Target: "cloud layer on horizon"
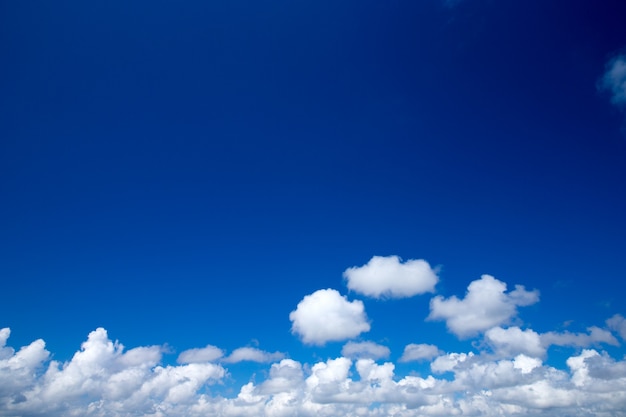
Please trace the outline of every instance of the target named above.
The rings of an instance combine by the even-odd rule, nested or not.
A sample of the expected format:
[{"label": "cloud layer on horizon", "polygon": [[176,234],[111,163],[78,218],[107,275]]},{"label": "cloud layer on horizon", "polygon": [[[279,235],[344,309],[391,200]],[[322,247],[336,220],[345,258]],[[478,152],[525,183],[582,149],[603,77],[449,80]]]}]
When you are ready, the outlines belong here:
[{"label": "cloud layer on horizon", "polygon": [[[349,300],[335,289],[322,289],[305,296],[290,314],[292,333],[306,344],[317,345],[346,340],[339,356],[307,362],[297,360],[282,352],[267,352],[251,347],[241,347],[228,354],[214,344],[186,350],[177,355],[176,365],[163,365],[163,346],[142,346],[126,350],[120,342],[111,340],[105,328],[94,329],[71,359],[65,362],[55,361],[41,338],[17,350],[9,346],[10,328],[0,329],[0,416],[71,416],[126,417],[145,415],[180,417],[211,416],[348,416],[371,417],[392,416],[407,417],[451,415],[516,416],[626,416],[626,359],[614,358],[602,348],[621,345],[615,335],[625,337],[626,319],[618,313],[606,320],[606,328],[592,326],[582,333],[550,331],[543,333],[511,324],[512,319],[519,323],[517,307],[539,302],[538,290],[529,291],[519,285],[507,293],[507,284],[487,274],[469,284],[464,298],[435,296],[431,299],[429,320],[443,320],[453,335],[460,339],[473,338],[470,351],[446,351],[431,343],[408,343],[401,354],[382,344],[354,339],[371,328],[363,301]],[[227,367],[242,361],[266,363],[269,369],[241,384],[231,378]],[[572,350],[562,369],[548,363],[550,346],[566,346]],[[224,397],[221,387],[233,384],[235,393]],[[412,371],[397,373],[396,362],[406,368],[418,363]],[[413,279],[400,270],[394,280]]]},{"label": "cloud layer on horizon", "polygon": [[[282,359],[271,364],[266,379],[257,383],[249,382],[240,387],[236,396],[229,398],[211,393],[211,385],[224,383],[228,372],[222,365],[207,362],[170,366],[160,365],[162,350],[159,346],[139,347],[125,351],[124,346],[109,339],[106,330],[99,328],[92,332],[70,361],[62,363],[52,360],[41,339],[16,351],[6,345],[10,331],[4,328],[0,333],[0,416],[26,415],[33,416],[111,416],[122,417],[138,415],[179,416],[382,416],[475,415],[492,416],[511,415],[578,416],[601,415],[624,416],[626,408],[626,360],[614,360],[605,352],[586,348],[567,359],[567,369],[556,369],[537,358],[522,353],[495,358],[487,352],[442,352],[435,346],[412,346],[404,351],[422,352],[417,359],[434,355],[429,375],[396,376],[394,362],[379,363],[370,358],[353,359],[343,356],[309,364],[290,359]],[[378,345],[356,345],[356,351],[370,351]]]}]

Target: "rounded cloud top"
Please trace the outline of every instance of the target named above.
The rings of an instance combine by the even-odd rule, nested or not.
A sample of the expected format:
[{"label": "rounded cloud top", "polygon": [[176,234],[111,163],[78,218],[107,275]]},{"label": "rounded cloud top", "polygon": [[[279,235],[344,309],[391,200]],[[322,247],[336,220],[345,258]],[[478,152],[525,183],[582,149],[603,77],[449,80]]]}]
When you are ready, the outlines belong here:
[{"label": "rounded cloud top", "polygon": [[425,260],[407,260],[404,264],[398,256],[390,256],[386,257],[374,256],[368,263],[360,267],[352,267],[345,270],[343,274],[349,289],[373,298],[404,298],[433,291],[438,281],[438,277],[436,273]]},{"label": "rounded cloud top", "polygon": [[322,289],[304,297],[298,304],[296,309],[290,313],[289,317],[292,322],[292,333],[300,335],[304,343],[322,345],[329,341],[338,341],[352,338],[370,330],[370,325],[367,319],[363,303],[359,300],[349,301],[337,291],[333,289]]}]

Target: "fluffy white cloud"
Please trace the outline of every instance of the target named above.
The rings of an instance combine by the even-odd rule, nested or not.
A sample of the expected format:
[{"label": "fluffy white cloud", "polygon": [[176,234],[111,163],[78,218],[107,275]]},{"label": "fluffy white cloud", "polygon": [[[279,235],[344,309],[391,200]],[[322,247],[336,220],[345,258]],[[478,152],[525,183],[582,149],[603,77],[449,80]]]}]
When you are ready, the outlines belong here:
[{"label": "fluffy white cloud", "polygon": [[587,329],[589,333],[572,333],[567,331],[563,332],[549,332],[541,334],[541,340],[543,345],[547,347],[551,345],[581,347],[587,347],[603,343],[616,346],[620,344],[609,331],[593,326]]},{"label": "fluffy white cloud", "polygon": [[36,377],[43,368],[44,363],[49,357],[49,352],[45,349],[45,345],[44,341],[40,339],[35,341],[16,352],[10,347],[6,347],[6,343],[10,335],[10,328],[4,328],[0,330],[0,416],[3,409],[8,409],[9,405],[13,403],[17,404],[26,401],[25,393],[33,387],[36,383]]},{"label": "fluffy white cloud", "polygon": [[384,297],[397,298],[409,297],[428,292],[433,292],[438,279],[437,275],[427,262],[423,260],[409,260],[403,263],[398,256],[390,256],[386,257],[374,256],[367,264],[360,267],[352,267],[345,270],[343,274],[349,289],[365,295],[376,298]]},{"label": "fluffy white cloud", "polygon": [[606,71],[600,83],[600,88],[611,93],[611,102],[617,106],[623,108],[626,106],[626,55],[619,55],[607,63]]},{"label": "fluffy white cloud", "polygon": [[458,365],[467,361],[475,356],[473,352],[468,353],[470,354],[462,353],[451,353],[440,356],[435,359],[431,364],[431,370],[436,373],[442,373],[454,370]]},{"label": "fluffy white cloud", "polygon": [[481,279],[473,281],[469,284],[465,298],[461,300],[454,296],[446,299],[438,295],[431,300],[429,320],[445,320],[449,331],[462,338],[470,337],[490,328],[507,323],[517,314],[517,307],[530,305],[536,303],[539,299],[538,291],[527,291],[522,285],[516,285],[513,291],[506,293],[507,286],[504,282],[500,281],[489,275],[483,275]]},{"label": "fluffy white cloud", "polygon": [[608,327],[612,330],[618,333],[622,339],[626,341],[626,320],[621,314],[616,314],[606,321]]},{"label": "fluffy white cloud", "polygon": [[203,348],[195,348],[191,349],[181,352],[177,360],[178,364],[212,362],[224,356],[224,352],[216,346],[208,345]]},{"label": "fluffy white cloud", "polygon": [[405,362],[425,360],[429,360],[439,355],[440,355],[441,351],[435,345],[427,344],[410,344],[405,347],[402,357],[399,360],[399,362]]},{"label": "fluffy white cloud", "polygon": [[100,416],[125,416],[149,414],[183,404],[188,405],[195,400],[199,389],[213,381],[217,381],[224,377],[225,371],[221,366],[210,364],[191,364],[180,366],[159,366],[163,350],[158,346],[139,347],[125,352],[122,344],[109,340],[106,330],[100,328],[91,332],[79,351],[75,353],[71,360],[63,364],[51,360],[44,372],[44,363],[49,358],[41,339],[0,361],[0,386],[5,387],[4,380],[10,381],[11,390],[0,389],[0,415],[65,416],[81,415]]},{"label": "fluffy white cloud", "polygon": [[387,358],[390,354],[390,350],[388,347],[368,341],[363,342],[349,342],[344,345],[341,352],[342,356],[354,359],[365,358],[376,359]]},{"label": "fluffy white cloud", "polygon": [[306,296],[299,302],[296,309],[290,313],[289,317],[292,322],[292,333],[299,335],[304,343],[322,345],[329,341],[339,341],[352,338],[370,330],[370,325],[368,321],[362,301],[358,300],[349,301],[337,291],[333,289],[323,289]]},{"label": "fluffy white cloud", "polygon": [[259,383],[249,382],[239,388],[237,393],[228,397],[213,393],[211,383],[222,380],[226,372],[219,364],[195,363],[177,366],[160,365],[162,349],[155,345],[126,350],[120,343],[111,341],[103,328],[95,330],[70,361],[61,364],[50,360],[43,341],[39,340],[17,351],[6,346],[9,330],[0,331],[0,416],[59,417],[63,416],[126,417],[149,415],[164,417],[205,417],[209,416],[242,417],[310,417],[317,416],[380,417],[390,415],[402,417],[468,415],[493,417],[505,415],[528,416],[626,416],[626,360],[615,360],[605,353],[589,349],[567,359],[567,368],[562,370],[543,364],[541,360],[522,354],[510,359],[494,359],[493,355],[482,353],[449,353],[438,357],[431,366],[435,374],[447,372],[445,379],[433,375],[396,377],[394,363],[379,364],[370,359],[352,360],[343,356],[307,365],[287,358],[271,365],[267,377]]},{"label": "fluffy white cloud", "polygon": [[545,356],[545,348],[542,344],[540,335],[529,328],[523,331],[518,327],[510,327],[506,329],[499,327],[495,327],[487,331],[484,336],[486,343],[492,347],[495,353],[502,356],[511,357],[522,354],[537,358]]},{"label": "fluffy white cloud", "polygon": [[235,363],[243,361],[249,361],[261,363],[274,362],[283,359],[285,355],[280,352],[276,352],[272,353],[263,351],[259,349],[251,347],[243,347],[234,350],[228,357],[224,359],[224,362],[231,363]]}]

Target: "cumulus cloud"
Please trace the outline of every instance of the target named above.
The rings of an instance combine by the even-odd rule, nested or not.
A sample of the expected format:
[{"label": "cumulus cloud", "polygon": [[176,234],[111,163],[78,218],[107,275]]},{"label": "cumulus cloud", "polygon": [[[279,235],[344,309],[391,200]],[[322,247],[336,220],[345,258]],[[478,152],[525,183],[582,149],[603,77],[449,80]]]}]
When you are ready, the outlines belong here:
[{"label": "cumulus cloud", "polygon": [[402,356],[399,360],[399,362],[407,362],[425,360],[429,360],[439,355],[442,352],[435,345],[427,344],[410,344],[404,347],[404,351]]},{"label": "cumulus cloud", "polygon": [[612,103],[622,109],[626,108],[626,54],[622,54],[613,58],[607,63],[605,72],[599,84],[599,88],[610,93]]},{"label": "cumulus cloud", "polygon": [[280,352],[274,352],[272,353],[263,351],[259,349],[251,347],[243,347],[234,350],[228,357],[224,359],[224,362],[229,363],[235,363],[244,361],[248,361],[262,363],[274,362],[282,359],[286,356]]},{"label": "cumulus cloud", "polygon": [[309,344],[322,345],[329,341],[339,341],[352,338],[370,330],[370,325],[368,321],[362,301],[358,300],[349,301],[337,291],[333,289],[323,289],[306,296],[299,302],[296,309],[290,313],[289,317],[292,322],[292,333],[300,336],[303,342]]},{"label": "cumulus cloud", "polygon": [[495,353],[502,356],[511,357],[522,354],[537,358],[543,357],[546,353],[539,334],[530,329],[522,330],[518,327],[510,327],[506,329],[500,327],[496,327],[488,330],[485,334],[485,342],[493,349]]},{"label": "cumulus cloud", "polygon": [[465,298],[461,300],[454,296],[446,299],[441,296],[434,297],[430,303],[430,314],[427,320],[445,320],[449,330],[460,338],[467,338],[493,327],[508,323],[517,313],[517,306],[526,306],[536,303],[539,299],[538,291],[527,291],[522,285],[516,285],[513,291],[506,293],[507,285],[491,276],[483,275],[480,279],[474,281],[469,284]]},{"label": "cumulus cloud", "polygon": [[208,344],[205,348],[195,348],[191,349],[181,352],[177,360],[179,364],[199,363],[216,361],[216,360],[221,358],[225,354],[222,350],[217,347]]},{"label": "cumulus cloud", "polygon": [[344,345],[341,352],[342,356],[347,357],[352,359],[369,358],[374,360],[389,357],[390,353],[390,349],[388,347],[368,341],[364,342],[349,342]]},{"label": "cumulus cloud", "polygon": [[126,350],[120,343],[111,341],[103,328],[92,332],[72,359],[64,363],[52,361],[43,341],[38,340],[16,351],[5,344],[10,334],[8,330],[0,331],[2,354],[0,361],[0,416],[59,417],[63,416],[124,417],[147,415],[174,417],[228,416],[255,417],[323,416],[376,417],[391,415],[402,417],[468,415],[493,417],[505,415],[528,416],[626,416],[626,360],[615,360],[605,352],[586,350],[567,359],[567,369],[558,369],[544,364],[540,359],[521,354],[509,359],[494,359],[492,355],[468,353],[442,353],[431,363],[434,375],[397,377],[393,362],[379,364],[370,358],[354,360],[343,356],[309,364],[285,358],[271,365],[266,378],[258,383],[248,382],[226,397],[213,391],[212,383],[223,380],[227,370],[218,365],[209,363],[193,363],[176,366],[161,366],[162,349],[155,345]]},{"label": "cumulus cloud", "polygon": [[224,377],[225,371],[221,366],[212,364],[189,364],[181,366],[159,366],[163,349],[158,346],[140,347],[124,351],[124,346],[109,339],[105,329],[98,328],[90,334],[69,362],[63,363],[52,361],[44,368],[49,355],[42,340],[38,340],[7,358],[0,360],[0,415],[59,416],[81,415],[98,416],[124,416],[152,414],[159,409],[163,410],[194,401],[199,389]]},{"label": "cumulus cloud", "polygon": [[607,326],[612,330],[618,333],[622,340],[626,340],[626,320],[621,314],[616,314],[610,318],[606,322]]},{"label": "cumulus cloud", "polygon": [[469,359],[471,359],[475,356],[473,352],[469,352],[468,354],[464,353],[451,353],[439,356],[431,364],[431,370],[436,373],[442,373],[454,370],[460,364],[465,362]]},{"label": "cumulus cloud", "polygon": [[349,289],[367,296],[377,298],[385,297],[394,298],[410,297],[415,295],[433,291],[438,279],[437,275],[427,262],[423,260],[409,260],[403,263],[398,256],[381,257],[375,256],[366,264],[359,267],[352,267],[345,270],[343,274]]},{"label": "cumulus cloud", "polygon": [[541,334],[541,340],[543,345],[547,347],[551,345],[578,347],[588,347],[602,343],[617,346],[619,343],[612,334],[608,331],[595,326],[587,328],[588,333],[557,332],[549,332]]}]

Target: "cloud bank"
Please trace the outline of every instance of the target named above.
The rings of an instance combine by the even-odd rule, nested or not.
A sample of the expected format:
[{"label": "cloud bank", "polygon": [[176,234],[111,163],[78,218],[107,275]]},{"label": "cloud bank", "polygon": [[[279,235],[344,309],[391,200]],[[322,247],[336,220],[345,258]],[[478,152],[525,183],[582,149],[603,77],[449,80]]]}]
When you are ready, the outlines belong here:
[{"label": "cloud bank", "polygon": [[[592,326],[582,333],[549,331],[544,333],[510,324],[518,315],[517,308],[538,302],[539,294],[519,285],[507,293],[507,284],[486,274],[469,284],[464,298],[436,296],[431,299],[429,320],[443,320],[451,333],[461,339],[473,336],[471,351],[445,351],[432,343],[407,344],[401,354],[373,341],[349,341],[343,345],[339,356],[305,362],[289,358],[282,352],[267,352],[251,347],[237,348],[228,355],[219,347],[212,345],[185,350],[178,355],[175,366],[164,364],[165,350],[160,346],[141,346],[130,349],[111,339],[103,327],[92,331],[69,361],[55,361],[41,338],[17,350],[9,346],[10,328],[0,329],[0,417],[64,417],[68,416],[109,417],[153,416],[158,417],[281,417],[346,416],[350,417],[499,416],[601,416],[626,417],[626,358],[613,358],[609,353],[626,334],[626,319],[618,313],[606,320],[606,328]],[[335,289],[322,289],[305,296],[291,313],[292,332],[306,344],[317,345],[356,338],[371,327],[362,300],[350,301]],[[231,378],[228,367],[244,361],[266,363],[267,370],[253,375],[242,384]],[[550,363],[550,346],[564,346],[572,352],[557,367]],[[398,374],[396,363],[415,368]],[[397,258],[390,261],[405,271]]]},{"label": "cloud bank", "polygon": [[[452,415],[515,416],[626,416],[626,360],[614,360],[604,352],[588,348],[568,357],[566,369],[557,369],[536,358],[522,353],[512,356],[518,349],[509,350],[510,355],[496,359],[485,352],[442,352],[428,345],[411,345],[405,352],[422,352],[421,357],[436,355],[431,364],[432,374],[424,376],[412,375],[398,377],[393,362],[380,363],[370,358],[353,359],[343,356],[308,364],[285,358],[270,365],[266,378],[258,383],[250,382],[242,385],[234,396],[228,398],[211,393],[215,383],[224,383],[228,371],[220,365],[209,363],[193,363],[175,366],[160,365],[162,350],[157,346],[147,346],[126,350],[120,343],[110,340],[106,330],[99,328],[89,334],[79,351],[66,363],[52,361],[43,341],[39,339],[17,351],[5,345],[11,331],[3,328],[0,334],[0,416],[71,416],[128,417],[142,415],[182,417],[219,416],[355,416],[375,417],[392,415],[407,417]],[[510,332],[518,336],[526,332],[517,329]],[[522,335],[520,347],[529,343]]]}]

